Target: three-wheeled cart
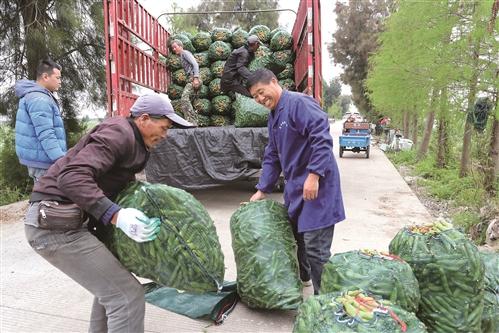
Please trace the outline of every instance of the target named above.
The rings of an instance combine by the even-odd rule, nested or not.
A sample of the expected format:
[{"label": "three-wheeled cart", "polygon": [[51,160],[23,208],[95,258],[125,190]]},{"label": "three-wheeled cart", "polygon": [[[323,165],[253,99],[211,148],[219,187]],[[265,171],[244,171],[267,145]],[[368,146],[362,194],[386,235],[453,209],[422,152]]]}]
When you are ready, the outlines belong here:
[{"label": "three-wheeled cart", "polygon": [[351,151],[357,153],[359,153],[364,150],[366,154],[366,158],[369,158],[370,148],[370,124],[367,122],[345,122],[343,128],[343,134],[339,138],[339,156],[343,158],[343,151]]}]

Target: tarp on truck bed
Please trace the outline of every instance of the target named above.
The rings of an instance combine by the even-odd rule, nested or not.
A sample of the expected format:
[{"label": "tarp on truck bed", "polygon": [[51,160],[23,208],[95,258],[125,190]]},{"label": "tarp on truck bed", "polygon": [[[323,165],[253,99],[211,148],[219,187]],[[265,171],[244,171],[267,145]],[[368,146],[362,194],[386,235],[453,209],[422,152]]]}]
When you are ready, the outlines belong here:
[{"label": "tarp on truck bed", "polygon": [[265,146],[268,141],[268,131],[266,127],[258,128],[236,128],[231,126],[213,127],[187,129],[169,129],[167,138],[157,145],[153,151],[145,169],[147,181],[154,183],[161,183],[184,189],[202,189],[238,180],[245,180],[254,175],[260,170]]}]

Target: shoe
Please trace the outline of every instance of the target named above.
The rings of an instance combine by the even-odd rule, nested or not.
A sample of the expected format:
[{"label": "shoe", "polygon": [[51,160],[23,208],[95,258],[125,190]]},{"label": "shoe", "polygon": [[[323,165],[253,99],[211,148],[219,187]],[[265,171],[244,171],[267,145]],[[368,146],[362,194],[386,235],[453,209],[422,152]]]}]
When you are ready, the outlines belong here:
[{"label": "shoe", "polygon": [[308,281],[302,281],[302,283],[304,287],[308,287],[312,286],[312,281],[310,280],[306,280]]}]

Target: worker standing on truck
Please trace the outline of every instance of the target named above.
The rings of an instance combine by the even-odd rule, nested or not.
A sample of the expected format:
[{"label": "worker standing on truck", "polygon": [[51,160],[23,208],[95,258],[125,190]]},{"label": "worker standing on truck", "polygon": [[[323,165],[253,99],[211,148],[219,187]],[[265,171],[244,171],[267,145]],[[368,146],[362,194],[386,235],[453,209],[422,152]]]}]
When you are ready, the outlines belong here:
[{"label": "worker standing on truck", "polygon": [[302,93],[290,92],[281,88],[275,75],[269,69],[258,69],[248,78],[247,86],[254,99],[260,104],[271,110],[268,121],[269,141],[265,149],[262,165],[262,173],[256,187],[257,191],[249,200],[254,201],[265,198],[266,193],[271,193],[282,171],[285,179],[284,199],[297,243],[301,280],[305,282],[311,278],[315,294],[319,293],[323,266],[329,259],[335,224],[345,219],[340,182],[339,171],[332,151],[333,141],[329,131],[329,124],[327,115],[313,98]]},{"label": "worker standing on truck", "polygon": [[184,70],[189,77],[189,81],[184,88],[181,99],[181,109],[186,120],[197,126],[198,121],[197,114],[192,105],[191,99],[195,98],[202,84],[202,82],[199,77],[199,66],[196,60],[190,51],[183,49],[183,43],[179,40],[175,40],[171,43],[171,47],[174,53],[180,56],[182,66]]},{"label": "worker standing on truck", "polygon": [[248,65],[254,57],[254,53],[258,49],[260,42],[256,35],[249,35],[246,45],[240,47],[232,52],[225,64],[221,80],[221,90],[226,93],[232,91],[246,96],[251,98],[252,97],[245,85],[244,80],[247,80],[251,73],[247,67]]},{"label": "worker standing on truck", "polygon": [[148,94],[138,98],[130,110],[131,118],[115,117],[106,119],[87,134],[64,156],[60,158],[34,186],[25,220],[25,233],[30,246],[45,259],[94,295],[94,300],[91,314],[89,332],[144,332],[145,301],[143,288],[137,280],[113,255],[93,233],[98,229],[105,229],[112,223],[134,241],[141,242],[153,240],[159,230],[161,220],[148,217],[138,209],[121,207],[112,201],[135,178],[135,174],[143,170],[150,155],[150,150],[166,136],[168,128],[173,124],[182,127],[189,127],[193,125],[176,115],[169,101],[158,94]]}]

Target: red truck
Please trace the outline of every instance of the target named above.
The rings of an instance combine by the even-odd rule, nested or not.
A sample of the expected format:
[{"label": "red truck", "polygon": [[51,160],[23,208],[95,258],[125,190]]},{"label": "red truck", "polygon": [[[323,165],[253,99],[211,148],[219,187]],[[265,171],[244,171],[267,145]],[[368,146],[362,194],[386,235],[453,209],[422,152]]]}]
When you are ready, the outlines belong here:
[{"label": "red truck", "polygon": [[[189,189],[203,188],[238,180],[247,179],[259,171],[264,148],[269,136],[266,128],[236,128],[229,126],[223,129],[213,127],[184,130],[178,129],[170,130],[167,139],[154,150],[146,168],[146,176],[149,181],[164,183],[174,186]],[[169,54],[168,43],[170,33],[136,0],[104,0],[106,47],[106,72],[108,105],[107,116],[128,116],[130,108],[140,93],[138,90],[149,90],[166,94],[171,80],[171,75],[159,55],[165,57]],[[311,95],[320,103],[322,96],[321,35],[320,0],[300,0],[292,34],[296,59],[294,64],[295,72],[295,84],[298,91]],[[210,145],[215,132],[223,131],[214,144]]]}]

